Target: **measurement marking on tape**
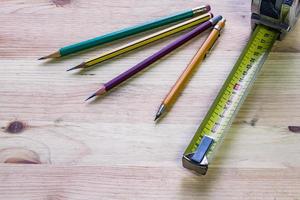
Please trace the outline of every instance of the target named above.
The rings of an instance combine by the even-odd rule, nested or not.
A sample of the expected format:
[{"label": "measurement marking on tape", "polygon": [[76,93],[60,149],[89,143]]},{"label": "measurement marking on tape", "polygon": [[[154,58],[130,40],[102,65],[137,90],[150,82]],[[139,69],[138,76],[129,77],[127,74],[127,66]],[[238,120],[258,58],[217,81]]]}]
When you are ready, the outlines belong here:
[{"label": "measurement marking on tape", "polygon": [[[183,166],[187,168],[198,172],[202,174],[205,174],[208,167],[208,163],[210,163],[217,149],[225,135],[241,105],[246,97],[266,58],[279,34],[278,32],[262,25],[258,25],[252,35],[247,45],[229,75],[213,103],[183,155]],[[201,149],[199,146],[203,141],[203,146]],[[206,137],[213,138],[213,140],[210,140]]]}]

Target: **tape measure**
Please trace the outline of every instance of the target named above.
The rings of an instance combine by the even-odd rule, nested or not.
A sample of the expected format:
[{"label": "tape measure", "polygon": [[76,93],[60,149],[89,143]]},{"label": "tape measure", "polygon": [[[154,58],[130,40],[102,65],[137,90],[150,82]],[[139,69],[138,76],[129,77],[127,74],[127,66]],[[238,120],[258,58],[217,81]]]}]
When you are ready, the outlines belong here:
[{"label": "tape measure", "polygon": [[279,36],[279,31],[276,30],[263,25],[257,25],[249,41],[231,72],[225,82],[209,110],[184,153],[182,160],[184,167],[192,170],[205,176],[208,168],[208,165],[212,160],[217,149],[220,145],[224,137],[240,107],[243,103],[247,95],[266,59],[274,43]]}]

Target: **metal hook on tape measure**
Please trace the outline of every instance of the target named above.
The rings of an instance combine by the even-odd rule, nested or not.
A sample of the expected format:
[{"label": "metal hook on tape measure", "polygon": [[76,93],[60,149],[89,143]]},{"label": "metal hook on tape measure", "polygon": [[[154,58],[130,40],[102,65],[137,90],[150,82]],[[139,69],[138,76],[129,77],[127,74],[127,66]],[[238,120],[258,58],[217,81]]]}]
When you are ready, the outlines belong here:
[{"label": "metal hook on tape measure", "polygon": [[251,20],[253,30],[258,24],[262,24],[275,29],[281,33],[278,39],[282,39],[288,31],[290,31],[294,26],[300,14],[300,4],[299,0],[252,0],[252,4],[251,8],[252,12]]},{"label": "metal hook on tape measure", "polygon": [[212,137],[205,135],[204,136],[201,140],[201,141],[196,150],[196,151],[190,154],[183,156],[183,165],[184,167],[200,173],[203,175],[205,175],[207,171],[208,167],[208,161],[206,155],[211,145],[213,144],[214,140]]}]

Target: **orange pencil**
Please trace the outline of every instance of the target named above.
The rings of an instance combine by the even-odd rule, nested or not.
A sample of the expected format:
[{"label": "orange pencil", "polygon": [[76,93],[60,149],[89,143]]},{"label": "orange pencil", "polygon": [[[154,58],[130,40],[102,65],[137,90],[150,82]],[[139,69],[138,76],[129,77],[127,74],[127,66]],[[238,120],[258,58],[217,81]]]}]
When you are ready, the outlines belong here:
[{"label": "orange pencil", "polygon": [[184,88],[190,76],[194,70],[199,64],[200,62],[204,60],[206,55],[213,46],[216,41],[220,35],[220,32],[225,25],[225,20],[224,18],[221,20],[216,24],[211,32],[205,41],[195,55],[189,64],[183,72],[172,88],[167,95],[161,104],[156,114],[155,119],[156,120],[165,112],[170,109],[172,105],[175,101],[179,94]]}]

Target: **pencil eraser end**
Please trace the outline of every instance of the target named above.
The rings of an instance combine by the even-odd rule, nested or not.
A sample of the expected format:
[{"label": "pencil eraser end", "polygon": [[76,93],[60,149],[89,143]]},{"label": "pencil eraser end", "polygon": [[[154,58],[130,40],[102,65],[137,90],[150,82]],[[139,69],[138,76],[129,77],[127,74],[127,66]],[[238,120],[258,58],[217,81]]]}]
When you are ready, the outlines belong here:
[{"label": "pencil eraser end", "polygon": [[208,5],[205,5],[207,12],[211,10],[211,6],[207,4]]},{"label": "pencil eraser end", "polygon": [[219,16],[214,17],[210,20],[213,25],[217,24],[220,20],[222,20],[223,17],[221,15],[217,15]]},{"label": "pencil eraser end", "polygon": [[210,5],[205,5],[197,7],[193,9],[192,10],[194,15],[199,15],[203,14],[208,13],[211,9]]}]

